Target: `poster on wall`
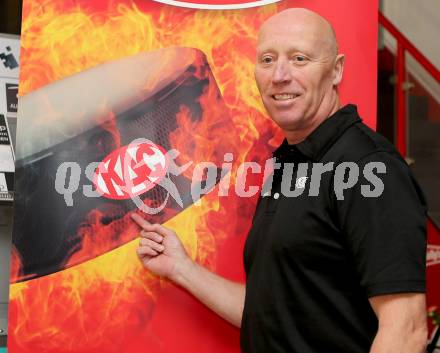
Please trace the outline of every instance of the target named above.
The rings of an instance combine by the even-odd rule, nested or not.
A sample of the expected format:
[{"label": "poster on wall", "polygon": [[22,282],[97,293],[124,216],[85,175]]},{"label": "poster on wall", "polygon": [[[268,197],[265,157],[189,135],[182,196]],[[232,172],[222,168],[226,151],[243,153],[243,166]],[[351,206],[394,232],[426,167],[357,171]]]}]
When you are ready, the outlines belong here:
[{"label": "poster on wall", "polygon": [[17,114],[18,94],[19,58],[20,50],[20,41],[18,36],[4,34],[0,34],[0,202],[5,201],[10,202],[13,200],[14,182],[14,153],[13,146],[15,139],[15,130]]},{"label": "poster on wall", "polygon": [[[16,130],[17,118],[18,96],[18,78],[10,78],[0,77],[0,114],[3,114],[6,120],[10,141],[10,143],[14,151],[15,145]],[[10,162],[14,163],[13,158]]]},{"label": "poster on wall", "polygon": [[[161,223],[177,232],[191,257],[204,266],[232,280],[244,281],[242,253],[258,195],[244,198],[236,194],[237,170],[246,161],[264,162],[282,141],[282,133],[269,118],[262,104],[254,78],[257,33],[260,26],[271,15],[290,7],[306,7],[321,14],[332,22],[339,39],[339,49],[347,55],[344,81],[340,89],[343,103],[355,102],[366,123],[374,128],[376,107],[377,2],[354,3],[350,1],[303,0],[230,3],[160,2],[144,0],[98,1],[24,0],[16,151],[15,210],[10,295],[8,351],[12,353],[33,352],[147,352],[151,353],[180,352],[239,352],[239,332],[207,309],[185,291],[145,270],[137,259],[136,251],[139,241],[139,229],[129,217],[135,212],[153,223]],[[256,174],[246,180],[252,185],[261,183],[262,175]]]},{"label": "poster on wall", "polygon": [[17,113],[18,99],[18,83],[5,83],[6,101],[6,109],[8,113]]},{"label": "poster on wall", "polygon": [[9,132],[8,125],[5,116],[2,114],[0,114],[0,201],[13,201],[14,181],[14,159]]}]

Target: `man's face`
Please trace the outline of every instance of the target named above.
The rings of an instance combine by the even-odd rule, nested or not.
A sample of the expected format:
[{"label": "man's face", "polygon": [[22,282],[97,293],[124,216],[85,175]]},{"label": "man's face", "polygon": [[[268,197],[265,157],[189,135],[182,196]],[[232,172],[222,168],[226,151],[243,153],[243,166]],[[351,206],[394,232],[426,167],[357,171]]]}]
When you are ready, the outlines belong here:
[{"label": "man's face", "polygon": [[263,27],[260,33],[257,51],[257,60],[255,72],[256,81],[264,104],[271,118],[285,131],[292,131],[304,129],[313,124],[313,120],[318,116],[327,114],[328,103],[334,93],[334,85],[335,77],[334,73],[336,50],[329,38],[329,29],[324,27],[322,23],[306,19],[299,19],[297,22],[285,17],[273,21],[269,20]]}]

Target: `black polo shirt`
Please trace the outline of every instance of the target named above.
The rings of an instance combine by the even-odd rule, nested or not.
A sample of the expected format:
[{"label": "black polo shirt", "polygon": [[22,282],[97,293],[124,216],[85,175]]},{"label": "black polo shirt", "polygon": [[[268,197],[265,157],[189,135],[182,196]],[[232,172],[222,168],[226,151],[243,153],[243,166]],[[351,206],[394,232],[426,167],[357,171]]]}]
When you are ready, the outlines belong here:
[{"label": "black polo shirt", "polygon": [[[362,123],[354,105],[348,105],[327,119],[302,142],[296,145],[288,145],[286,141],[274,152],[274,156],[284,167],[274,171],[271,195],[260,197],[245,247],[244,260],[247,277],[245,302],[241,330],[241,348],[244,353],[320,353],[327,352],[350,353],[368,353],[378,327],[377,319],[367,298],[384,294],[425,291],[426,219],[426,207],[423,195],[405,162],[390,143]],[[336,192],[341,179],[334,170],[343,162],[354,162],[359,170],[358,181],[354,186],[342,192]],[[318,196],[309,195],[313,168],[332,162],[335,168],[322,174]],[[293,163],[290,174],[291,192],[303,190],[300,196],[284,195],[281,189],[283,171],[287,170],[285,163]],[[365,172],[370,162],[379,162],[386,166],[386,172],[379,168]],[[295,181],[301,176],[306,176],[304,185]],[[342,180],[349,180],[349,168]]]}]

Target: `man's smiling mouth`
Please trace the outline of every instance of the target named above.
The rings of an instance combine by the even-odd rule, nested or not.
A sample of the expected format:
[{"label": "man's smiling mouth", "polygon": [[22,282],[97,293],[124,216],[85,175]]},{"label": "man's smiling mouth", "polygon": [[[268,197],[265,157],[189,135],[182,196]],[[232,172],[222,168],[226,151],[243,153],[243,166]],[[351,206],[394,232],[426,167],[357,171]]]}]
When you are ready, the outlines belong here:
[{"label": "man's smiling mouth", "polygon": [[282,93],[280,94],[275,94],[271,97],[277,101],[283,101],[290,100],[294,99],[300,95],[288,93]]}]

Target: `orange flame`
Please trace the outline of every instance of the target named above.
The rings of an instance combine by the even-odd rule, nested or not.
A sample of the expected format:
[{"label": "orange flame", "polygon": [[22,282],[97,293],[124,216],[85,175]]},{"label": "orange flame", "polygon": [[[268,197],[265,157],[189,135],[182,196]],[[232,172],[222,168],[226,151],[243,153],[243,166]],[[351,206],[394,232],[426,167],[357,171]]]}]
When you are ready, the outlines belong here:
[{"label": "orange flame", "polygon": [[16,282],[19,278],[22,278],[22,270],[21,272],[22,265],[22,261],[18,252],[15,248],[12,248],[10,262],[10,282],[12,283]]},{"label": "orange flame", "polygon": [[[172,147],[176,149],[180,152],[179,161],[182,164],[195,160],[200,161],[208,161],[220,166],[223,160],[224,154],[237,152],[237,147],[236,142],[239,138],[238,131],[235,131],[233,123],[229,116],[230,114],[221,97],[211,74],[208,77],[210,83],[200,99],[200,103],[202,110],[202,116],[200,120],[192,118],[190,110],[183,105],[176,117],[178,128],[170,134],[170,140]],[[195,165],[191,165],[185,172],[186,176],[191,179]],[[228,136],[227,140],[224,136]]]}]

